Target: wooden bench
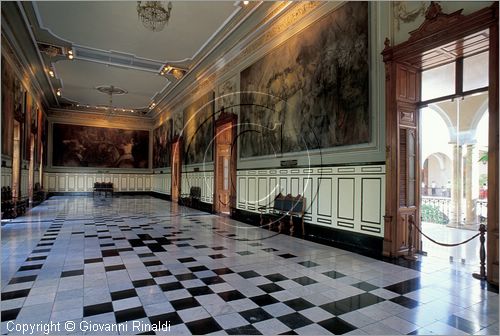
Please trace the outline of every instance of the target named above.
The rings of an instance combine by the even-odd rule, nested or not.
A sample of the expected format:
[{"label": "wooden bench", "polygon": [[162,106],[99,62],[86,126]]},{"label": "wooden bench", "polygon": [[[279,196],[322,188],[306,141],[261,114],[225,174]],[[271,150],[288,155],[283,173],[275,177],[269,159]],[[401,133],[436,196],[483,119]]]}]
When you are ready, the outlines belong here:
[{"label": "wooden bench", "polygon": [[258,208],[260,215],[260,223],[262,227],[264,224],[264,220],[267,218],[269,222],[269,229],[271,230],[276,221],[279,221],[278,233],[281,233],[286,225],[284,218],[288,216],[289,218],[288,223],[290,227],[289,231],[292,236],[295,231],[295,226],[293,221],[293,217],[300,218],[302,231],[302,235],[305,235],[304,217],[306,205],[306,200],[302,195],[293,196],[289,194],[285,196],[280,193],[275,198],[272,206],[262,206]]},{"label": "wooden bench", "polygon": [[33,205],[35,205],[39,204],[45,200],[47,195],[47,194],[43,189],[39,182],[36,182],[33,189]]},{"label": "wooden bench", "polygon": [[2,218],[14,218],[25,213],[28,206],[28,198],[17,198],[12,196],[12,191],[9,186],[5,187],[5,186],[1,188],[1,208]]},{"label": "wooden bench", "polygon": [[101,192],[105,192],[104,193],[105,198],[109,192],[111,196],[113,196],[114,190],[113,183],[109,182],[95,182],[94,184],[93,191],[93,195],[94,197],[96,192],[100,194]]}]

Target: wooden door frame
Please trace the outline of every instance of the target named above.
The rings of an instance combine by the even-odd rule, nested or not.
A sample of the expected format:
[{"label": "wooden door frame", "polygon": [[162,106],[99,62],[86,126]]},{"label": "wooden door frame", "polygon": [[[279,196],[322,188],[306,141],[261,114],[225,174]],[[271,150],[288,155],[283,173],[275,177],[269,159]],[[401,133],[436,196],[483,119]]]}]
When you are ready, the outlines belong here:
[{"label": "wooden door frame", "polygon": [[[406,105],[406,110],[401,108],[405,100],[398,96],[402,89],[408,89],[402,85],[398,71],[404,66],[419,70],[422,66],[424,53],[448,43],[460,40],[472,34],[489,29],[489,135],[488,180],[487,271],[488,281],[498,285],[498,197],[499,191],[498,170],[499,166],[498,143],[499,136],[498,53],[498,1],[488,7],[466,16],[461,14],[461,10],[450,14],[444,14],[438,4],[432,2],[426,13],[426,19],[418,29],[410,33],[410,37],[407,41],[392,47],[387,39],[382,53],[386,69],[386,192],[385,228],[383,251],[383,255],[391,257],[397,257],[407,252],[408,246],[407,228],[402,223],[399,211],[400,195],[399,176],[399,130],[405,124],[404,119],[418,121],[418,106],[413,104]],[[406,84],[420,84],[418,76],[413,78],[406,77]],[[415,189],[417,203],[420,201],[420,187]],[[416,219],[419,225],[420,219],[419,210]],[[418,160],[416,168],[421,166]],[[421,97],[415,97],[416,102]]]},{"label": "wooden door frame", "polygon": [[[177,136],[172,139],[171,144],[171,196],[172,202],[177,203],[179,202],[181,193],[181,184],[182,178],[181,180],[182,174],[181,175],[182,167],[182,137]],[[177,155],[178,165],[177,170],[175,167],[176,160],[175,155]],[[174,186],[174,181],[177,181],[177,186]]]},{"label": "wooden door frame", "polygon": [[231,145],[231,152],[229,182],[230,194],[229,199],[230,199],[229,203],[230,213],[232,213],[232,209],[236,208],[236,182],[237,160],[237,143],[236,139],[237,123],[238,118],[236,114],[226,112],[222,111],[215,123],[214,164],[214,179],[213,210],[215,213],[219,213],[217,203],[218,201],[217,196],[218,192],[217,185],[217,168],[218,166],[217,149],[218,144],[217,139],[218,130],[228,124],[230,124],[232,136],[231,137],[232,144]]}]

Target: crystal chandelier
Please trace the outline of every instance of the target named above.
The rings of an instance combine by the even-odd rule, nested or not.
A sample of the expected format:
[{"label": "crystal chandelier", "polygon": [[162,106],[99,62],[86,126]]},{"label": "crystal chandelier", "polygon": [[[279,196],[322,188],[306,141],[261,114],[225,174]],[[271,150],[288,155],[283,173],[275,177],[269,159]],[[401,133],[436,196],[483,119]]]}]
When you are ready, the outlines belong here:
[{"label": "crystal chandelier", "polygon": [[167,8],[164,7],[161,1],[137,1],[137,7],[138,17],[146,28],[154,32],[157,32],[162,30],[168,22],[171,14],[172,6],[171,2],[169,2]]}]

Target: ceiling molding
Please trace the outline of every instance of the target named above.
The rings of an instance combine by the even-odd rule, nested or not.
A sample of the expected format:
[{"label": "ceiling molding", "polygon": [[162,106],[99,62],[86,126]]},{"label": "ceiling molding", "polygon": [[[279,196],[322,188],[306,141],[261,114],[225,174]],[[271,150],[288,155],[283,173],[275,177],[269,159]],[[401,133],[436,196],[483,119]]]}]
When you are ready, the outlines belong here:
[{"label": "ceiling molding", "polygon": [[86,111],[67,109],[55,109],[53,108],[48,110],[48,119],[52,122],[57,122],[98,125],[104,123],[118,126],[125,126],[129,128],[144,129],[152,130],[153,124],[153,120],[150,118],[142,116],[135,116],[120,114],[107,115],[100,111],[92,110]]}]

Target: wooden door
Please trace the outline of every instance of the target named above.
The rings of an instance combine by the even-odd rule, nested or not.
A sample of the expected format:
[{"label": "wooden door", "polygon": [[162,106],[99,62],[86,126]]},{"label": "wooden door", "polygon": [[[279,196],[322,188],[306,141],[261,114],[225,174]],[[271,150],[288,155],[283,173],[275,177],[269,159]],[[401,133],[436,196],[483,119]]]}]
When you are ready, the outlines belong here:
[{"label": "wooden door", "polygon": [[235,181],[236,177],[236,150],[233,144],[235,134],[236,116],[231,114],[222,113],[216,123],[215,146],[215,163],[214,182],[215,186],[214,191],[214,209],[216,213],[222,213],[229,214],[231,209],[234,205],[234,200],[236,193]]},{"label": "wooden door", "polygon": [[172,152],[171,179],[172,180],[171,187],[171,192],[172,202],[176,204],[179,200],[179,198],[181,187],[181,156],[182,150],[181,145],[182,143],[180,138],[174,140],[171,145],[172,147],[171,154]]}]

